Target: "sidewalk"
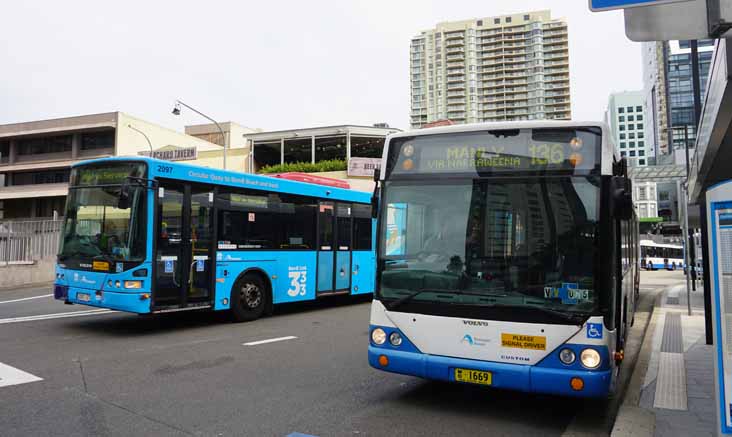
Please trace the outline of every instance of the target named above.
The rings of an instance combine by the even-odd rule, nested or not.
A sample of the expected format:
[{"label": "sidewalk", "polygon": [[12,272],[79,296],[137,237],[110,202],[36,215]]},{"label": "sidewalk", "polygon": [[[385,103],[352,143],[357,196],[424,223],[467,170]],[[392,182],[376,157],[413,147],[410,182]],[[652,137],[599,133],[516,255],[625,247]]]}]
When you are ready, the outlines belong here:
[{"label": "sidewalk", "polygon": [[625,402],[621,408],[612,432],[612,436],[686,436],[703,437],[715,435],[716,421],[714,402],[713,369],[714,348],[706,344],[704,322],[703,293],[701,286],[691,295],[692,315],[688,316],[686,289],[686,284],[668,286],[658,300],[642,347],[641,354]]}]

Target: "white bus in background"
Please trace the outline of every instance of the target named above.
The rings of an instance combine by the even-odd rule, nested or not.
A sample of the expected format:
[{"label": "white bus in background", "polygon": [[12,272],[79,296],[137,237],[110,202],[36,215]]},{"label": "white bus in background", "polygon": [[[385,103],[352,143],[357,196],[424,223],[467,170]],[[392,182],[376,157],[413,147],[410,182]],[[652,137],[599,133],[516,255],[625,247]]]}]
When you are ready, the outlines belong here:
[{"label": "white bus in background", "polygon": [[641,256],[641,267],[647,270],[652,270],[663,269],[670,270],[683,269],[685,264],[684,261],[683,246],[676,244],[667,244],[657,243],[651,240],[640,240]]}]

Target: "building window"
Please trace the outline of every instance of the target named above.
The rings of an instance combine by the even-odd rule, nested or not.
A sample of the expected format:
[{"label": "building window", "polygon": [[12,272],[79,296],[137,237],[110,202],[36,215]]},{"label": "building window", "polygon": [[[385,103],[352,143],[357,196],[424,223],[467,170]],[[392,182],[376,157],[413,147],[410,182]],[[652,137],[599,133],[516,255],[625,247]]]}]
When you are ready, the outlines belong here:
[{"label": "building window", "polygon": [[81,136],[81,150],[110,149],[114,148],[114,140],[115,134],[113,130],[99,132],[83,133]]},{"label": "building window", "polygon": [[645,151],[643,150],[639,150],[638,152],[638,156],[641,157],[645,156]]},{"label": "building window", "polygon": [[621,149],[625,149],[626,147],[626,143],[624,142],[620,142],[620,147]]},{"label": "building window", "polygon": [[622,140],[626,139],[626,134],[624,133],[620,133],[619,136],[620,140]]},{"label": "building window", "polygon": [[643,119],[643,115],[639,114],[636,116],[636,120],[638,121],[642,121]]},{"label": "building window", "polygon": [[337,159],[344,160],[346,159],[347,151],[347,139],[345,135],[341,136],[329,137],[316,137],[315,142],[315,162],[320,162],[320,161]]},{"label": "building window", "polygon": [[312,139],[309,137],[305,138],[291,139],[286,139],[284,145],[284,163],[311,162],[312,160]]},{"label": "building window", "polygon": [[530,19],[530,15],[524,15],[524,21],[529,21]]},{"label": "building window", "polygon": [[0,141],[0,162],[3,163],[7,163],[9,158],[9,155],[10,145],[9,141]]},{"label": "building window", "polygon": [[638,138],[640,139],[644,138],[644,133],[642,132],[638,132]]},{"label": "building window", "polygon": [[494,20],[494,24],[500,24],[500,18],[495,18]]},{"label": "building window", "polygon": [[646,163],[645,159],[639,159],[638,163],[642,166],[646,164]]},{"label": "building window", "polygon": [[621,108],[618,108],[618,112],[622,114],[623,112],[624,114],[625,110],[623,107],[619,107]]},{"label": "building window", "polygon": [[638,146],[640,147],[644,147],[644,141],[638,141]]},{"label": "building window", "polygon": [[637,125],[636,123],[636,129],[641,130],[643,129],[643,124],[638,123]]},{"label": "building window", "polygon": [[625,116],[619,116],[619,122],[625,122]]},{"label": "building window", "polygon": [[634,116],[633,115],[629,115],[627,118],[628,121],[630,122],[635,121],[634,118]]},{"label": "building window", "polygon": [[625,131],[626,128],[625,125],[619,125],[619,130],[621,131]]},{"label": "building window", "polygon": [[633,111],[633,107],[627,107],[626,109],[628,113],[632,113]]},{"label": "building window", "polygon": [[628,138],[631,139],[635,139],[635,133],[632,132],[628,134]]},{"label": "building window", "polygon": [[625,157],[626,156],[626,152],[624,151],[621,152],[621,157]]},{"label": "building window", "polygon": [[351,156],[354,157],[377,158],[381,158],[385,140],[385,137],[363,137],[351,136]]},{"label": "building window", "polygon": [[629,147],[633,148],[635,147],[635,143],[634,141],[630,141],[629,143]]},{"label": "building window", "polygon": [[254,155],[254,160],[258,168],[268,166],[281,164],[281,143],[279,140],[274,142],[255,142],[253,147]]},{"label": "building window", "polygon": [[70,169],[59,169],[56,170],[14,173],[12,177],[12,185],[26,185],[39,184],[62,183],[69,182]]},{"label": "building window", "polygon": [[628,130],[634,130],[634,124],[630,123],[632,124],[628,124]]},{"label": "building window", "polygon": [[477,20],[477,26],[483,26],[483,20]]},{"label": "building window", "polygon": [[636,108],[635,108],[637,112],[642,112],[642,106],[636,106]]},{"label": "building window", "polygon": [[631,157],[635,157],[636,156],[636,152],[633,150],[632,149],[629,153],[630,158]]},{"label": "building window", "polygon": [[506,23],[510,23],[512,22],[512,18],[510,17],[506,17],[505,20]]},{"label": "building window", "polygon": [[36,138],[17,140],[17,149],[19,155],[31,155],[51,153],[58,153],[71,152],[72,148],[72,135],[66,135],[62,136],[44,137]]}]

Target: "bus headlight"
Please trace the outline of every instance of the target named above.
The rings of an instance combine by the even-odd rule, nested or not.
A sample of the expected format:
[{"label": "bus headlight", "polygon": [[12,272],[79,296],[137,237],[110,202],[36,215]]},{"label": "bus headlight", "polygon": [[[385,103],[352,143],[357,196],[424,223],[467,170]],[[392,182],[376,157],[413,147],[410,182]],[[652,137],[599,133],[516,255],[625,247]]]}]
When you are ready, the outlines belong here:
[{"label": "bus headlight", "polygon": [[129,289],[138,289],[142,288],[142,281],[138,280],[128,280],[124,281],[124,288]]},{"label": "bus headlight", "polygon": [[581,352],[580,359],[583,366],[589,369],[593,369],[598,367],[601,363],[601,359],[600,355],[596,350],[587,348],[589,349],[585,349]]},{"label": "bus headlight", "polygon": [[377,328],[372,331],[371,336],[372,341],[377,345],[381,345],[385,343],[386,339],[386,334],[384,330],[380,328]]},{"label": "bus headlight", "polygon": [[560,351],[559,355],[560,361],[564,364],[569,365],[573,363],[575,361],[576,357],[575,352],[568,348],[565,348]]},{"label": "bus headlight", "polygon": [[402,339],[401,335],[397,332],[392,332],[389,337],[389,342],[394,346],[400,346],[402,343]]}]

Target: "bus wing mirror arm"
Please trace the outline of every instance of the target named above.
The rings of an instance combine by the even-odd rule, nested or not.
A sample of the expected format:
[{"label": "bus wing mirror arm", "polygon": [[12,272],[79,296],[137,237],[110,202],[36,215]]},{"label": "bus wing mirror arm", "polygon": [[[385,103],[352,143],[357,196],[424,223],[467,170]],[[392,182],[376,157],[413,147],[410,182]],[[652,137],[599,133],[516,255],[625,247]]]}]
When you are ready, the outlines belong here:
[{"label": "bus wing mirror arm", "polygon": [[120,193],[119,193],[117,205],[118,209],[128,209],[130,206],[130,183],[128,179],[125,179],[120,189]]},{"label": "bus wing mirror arm", "polygon": [[374,219],[378,217],[378,211],[380,191],[379,183],[380,181],[380,169],[378,166],[374,171],[374,190],[372,194],[371,201],[371,214]]}]

